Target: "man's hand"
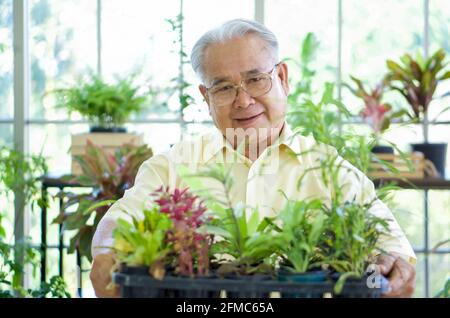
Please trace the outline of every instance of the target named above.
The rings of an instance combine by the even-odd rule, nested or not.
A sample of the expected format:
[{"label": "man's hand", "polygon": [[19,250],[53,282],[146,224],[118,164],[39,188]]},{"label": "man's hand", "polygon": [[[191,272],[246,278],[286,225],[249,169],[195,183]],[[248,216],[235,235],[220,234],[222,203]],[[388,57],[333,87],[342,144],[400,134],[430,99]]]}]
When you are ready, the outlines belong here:
[{"label": "man's hand", "polygon": [[90,278],[95,291],[96,296],[100,298],[115,298],[119,297],[119,289],[116,285],[112,288],[108,288],[111,282],[112,282],[111,271],[114,264],[114,257],[110,254],[100,254],[95,256],[90,274]]},{"label": "man's hand", "polygon": [[387,297],[408,298],[412,297],[415,289],[415,282],[416,272],[414,266],[409,263],[398,255],[394,253],[387,255],[381,255],[377,260],[377,262],[380,266],[380,270],[381,274],[385,276],[389,281],[389,291],[382,296]]}]

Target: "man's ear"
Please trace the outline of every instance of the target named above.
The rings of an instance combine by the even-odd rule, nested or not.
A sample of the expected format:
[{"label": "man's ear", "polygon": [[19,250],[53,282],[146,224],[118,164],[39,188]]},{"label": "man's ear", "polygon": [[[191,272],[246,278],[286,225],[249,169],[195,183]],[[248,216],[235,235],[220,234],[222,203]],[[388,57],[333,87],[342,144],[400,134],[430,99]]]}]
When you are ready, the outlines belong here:
[{"label": "man's ear", "polygon": [[286,63],[285,62],[281,62],[279,66],[279,69],[278,76],[280,79],[281,83],[287,97],[289,95],[290,87],[289,89],[288,71],[288,67]]},{"label": "man's ear", "polygon": [[206,87],[203,85],[199,85],[199,90],[208,106],[210,115],[211,115],[211,111],[209,102],[209,98],[208,96]]},{"label": "man's ear", "polygon": [[209,105],[209,100],[207,92],[207,88],[203,85],[199,85],[199,88],[200,92],[202,95],[207,104]]}]

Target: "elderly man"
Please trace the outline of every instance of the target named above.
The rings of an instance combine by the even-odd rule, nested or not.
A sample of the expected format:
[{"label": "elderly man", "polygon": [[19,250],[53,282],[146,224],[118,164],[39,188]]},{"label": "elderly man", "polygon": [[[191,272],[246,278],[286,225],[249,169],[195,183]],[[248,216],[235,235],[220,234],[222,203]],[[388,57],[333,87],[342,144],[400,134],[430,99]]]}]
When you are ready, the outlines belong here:
[{"label": "elderly man", "polygon": [[[314,197],[329,197],[328,189],[320,186],[315,177],[305,178],[301,187],[297,187],[298,180],[313,163],[308,156],[300,159],[291,155],[311,148],[314,143],[311,139],[295,135],[286,124],[285,119],[289,90],[287,65],[279,61],[277,40],[274,34],[264,26],[253,21],[238,19],[228,22],[202,36],[193,48],[191,60],[194,69],[201,79],[200,91],[208,105],[210,114],[217,129],[192,141],[179,143],[168,152],[151,158],[140,167],[134,187],[127,191],[122,199],[113,205],[99,224],[94,237],[92,253],[94,260],[90,277],[98,297],[117,297],[117,289],[106,288],[111,281],[111,269],[114,262],[114,255],[107,247],[112,245],[112,234],[117,218],[124,215],[123,211],[134,213],[141,210],[150,193],[162,185],[172,188],[179,187],[182,181],[177,172],[177,165],[187,163],[193,170],[227,158],[240,158],[232,163],[231,174],[234,180],[231,201],[235,204],[242,202],[250,206],[258,206],[263,215],[273,215],[282,208],[285,202],[282,192],[289,198],[299,200]],[[390,288],[385,297],[411,297],[415,286],[414,252],[388,208],[378,200],[374,205],[371,212],[390,220],[390,234],[379,243],[389,254],[377,257],[381,272],[389,278]],[[359,178],[345,176],[352,179],[341,180],[346,197],[364,201],[376,199],[373,184],[355,168],[346,163]],[[272,170],[267,173],[259,173],[268,163]],[[276,156],[276,165],[270,164]]]}]

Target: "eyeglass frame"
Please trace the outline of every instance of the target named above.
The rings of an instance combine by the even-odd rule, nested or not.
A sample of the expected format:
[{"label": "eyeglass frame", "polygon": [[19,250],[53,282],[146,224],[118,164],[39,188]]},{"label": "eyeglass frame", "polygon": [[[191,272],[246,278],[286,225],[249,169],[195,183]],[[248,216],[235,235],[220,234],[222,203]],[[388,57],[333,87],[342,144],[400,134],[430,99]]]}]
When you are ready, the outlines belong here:
[{"label": "eyeglass frame", "polygon": [[[235,90],[236,94],[232,102],[234,103],[239,93],[239,89],[241,89],[253,98],[256,98],[262,96],[266,94],[271,90],[273,86],[273,82],[274,72],[277,68],[282,62],[281,61],[274,65],[274,66],[272,70],[268,72],[262,72],[254,74],[256,75],[269,75],[270,81],[270,88],[265,92],[260,95],[256,96],[253,96],[248,92],[244,89],[243,85],[244,81],[248,79],[249,78],[242,78],[239,84],[230,83]],[[210,87],[205,87],[207,93],[209,93],[210,88],[211,89],[218,84],[217,84]]]}]

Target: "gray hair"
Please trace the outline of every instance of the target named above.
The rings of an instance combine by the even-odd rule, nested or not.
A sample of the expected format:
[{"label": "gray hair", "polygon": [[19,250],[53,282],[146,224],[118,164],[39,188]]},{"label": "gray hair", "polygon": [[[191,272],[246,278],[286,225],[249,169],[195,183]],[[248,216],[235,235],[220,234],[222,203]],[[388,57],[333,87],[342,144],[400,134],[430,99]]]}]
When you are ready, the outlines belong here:
[{"label": "gray hair", "polygon": [[275,58],[278,60],[278,54],[279,48],[278,41],[274,33],[262,24],[255,21],[243,19],[234,19],[224,23],[220,26],[207,32],[197,41],[192,50],[191,55],[191,64],[196,74],[204,82],[204,74],[203,63],[204,53],[207,47],[213,44],[223,42],[235,38],[241,38],[248,34],[254,34],[261,38],[265,42]]}]

